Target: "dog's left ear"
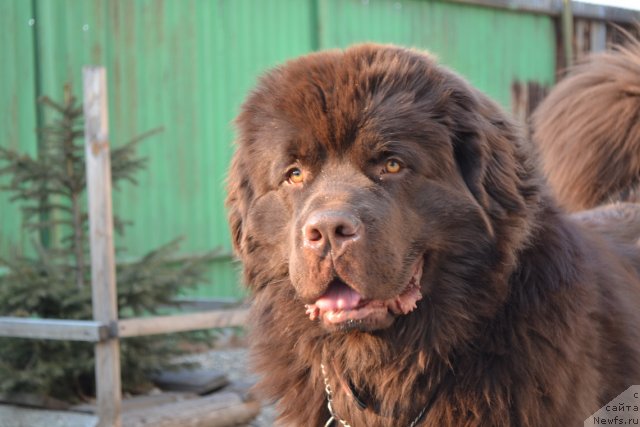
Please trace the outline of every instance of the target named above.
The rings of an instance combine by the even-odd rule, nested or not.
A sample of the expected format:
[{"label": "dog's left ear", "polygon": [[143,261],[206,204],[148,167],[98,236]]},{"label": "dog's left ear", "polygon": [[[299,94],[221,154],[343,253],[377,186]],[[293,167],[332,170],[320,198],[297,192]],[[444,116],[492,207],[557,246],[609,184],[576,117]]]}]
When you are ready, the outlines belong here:
[{"label": "dog's left ear", "polygon": [[525,199],[531,172],[528,157],[521,149],[523,149],[521,137],[518,129],[495,104],[475,89],[468,87],[452,91],[450,115],[454,154],[458,167],[467,187],[483,209],[492,217],[525,212]]}]

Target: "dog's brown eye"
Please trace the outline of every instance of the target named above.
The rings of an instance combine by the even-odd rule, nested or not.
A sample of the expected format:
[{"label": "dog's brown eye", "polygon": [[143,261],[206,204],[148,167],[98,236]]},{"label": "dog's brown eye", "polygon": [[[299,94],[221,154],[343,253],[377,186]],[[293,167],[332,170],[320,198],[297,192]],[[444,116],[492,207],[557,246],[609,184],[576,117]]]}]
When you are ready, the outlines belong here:
[{"label": "dog's brown eye", "polygon": [[298,168],[292,168],[288,173],[288,179],[290,183],[294,184],[298,184],[303,183],[304,179],[302,171]]},{"label": "dog's brown eye", "polygon": [[394,174],[399,172],[402,168],[399,162],[393,159],[388,159],[385,165],[385,172],[388,173]]}]

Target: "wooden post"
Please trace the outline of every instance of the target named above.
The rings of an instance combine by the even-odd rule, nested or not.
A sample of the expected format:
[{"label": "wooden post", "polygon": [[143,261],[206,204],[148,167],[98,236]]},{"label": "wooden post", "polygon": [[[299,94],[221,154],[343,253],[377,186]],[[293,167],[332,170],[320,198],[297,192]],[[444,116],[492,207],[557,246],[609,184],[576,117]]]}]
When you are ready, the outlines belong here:
[{"label": "wooden post", "polygon": [[571,0],[563,0],[562,19],[562,27],[563,47],[565,60],[564,69],[571,67],[573,63],[573,40],[574,36],[573,23],[573,16]]},{"label": "wooden post", "polygon": [[590,34],[591,42],[590,41],[591,52],[600,52],[606,50],[606,42],[607,30],[605,22],[597,21],[591,21],[591,30]]},{"label": "wooden post", "polygon": [[[113,223],[111,197],[111,174],[108,123],[108,111],[106,73],[104,67],[84,67],[83,72],[85,131],[85,146],[90,232],[93,320],[106,324],[115,329],[118,321],[113,234]],[[110,339],[95,345],[96,373],[96,386],[99,427],[121,427],[121,389],[119,340]]]}]

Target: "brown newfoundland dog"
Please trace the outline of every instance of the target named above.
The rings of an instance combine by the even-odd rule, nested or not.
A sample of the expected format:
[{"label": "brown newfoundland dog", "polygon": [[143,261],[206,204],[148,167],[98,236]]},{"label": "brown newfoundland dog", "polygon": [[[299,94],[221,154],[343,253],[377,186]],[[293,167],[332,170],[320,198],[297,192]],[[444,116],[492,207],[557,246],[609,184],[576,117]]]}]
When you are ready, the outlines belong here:
[{"label": "brown newfoundland dog", "polygon": [[633,384],[640,384],[640,282],[631,260],[633,247],[617,244],[571,222],[558,209],[542,183],[519,131],[497,105],[423,52],[370,44],[303,56],[267,73],[247,99],[238,118],[237,149],[230,169],[227,205],[235,248],[243,264],[246,283],[252,294],[252,343],[262,394],[277,401],[280,424],[302,426],[346,425],[355,426],[577,426],[600,407]]},{"label": "brown newfoundland dog", "polygon": [[537,109],[533,117],[533,135],[539,149],[544,172],[560,205],[567,210],[574,211],[590,208],[609,202],[623,201],[640,203],[640,41],[627,34],[626,46],[616,46],[610,51],[593,55],[577,66],[553,89],[545,100]]}]

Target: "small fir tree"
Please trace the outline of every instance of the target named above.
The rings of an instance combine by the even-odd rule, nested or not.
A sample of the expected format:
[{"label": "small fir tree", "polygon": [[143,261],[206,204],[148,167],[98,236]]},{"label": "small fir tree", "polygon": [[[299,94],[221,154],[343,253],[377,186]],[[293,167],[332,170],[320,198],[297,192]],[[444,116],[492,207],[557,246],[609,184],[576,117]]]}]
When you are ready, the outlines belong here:
[{"label": "small fir tree", "polygon": [[[89,255],[87,229],[85,164],[81,107],[67,84],[63,103],[57,103],[46,97],[39,100],[43,106],[53,112],[57,119],[40,130],[42,144],[36,158],[0,146],[0,177],[5,176],[8,183],[0,188],[13,194],[11,200],[21,204],[24,231],[31,237],[33,249],[29,254],[15,252],[9,256],[0,257],[0,267],[5,267],[6,273],[0,275],[0,316],[71,319],[92,319]],[[26,392],[47,395],[72,401],[84,398],[94,393],[94,347],[89,343],[64,341],[0,338],[0,392]],[[203,282],[207,267],[216,254],[212,252],[201,255],[176,258],[179,242],[175,240],[150,252],[137,261],[117,264],[118,305],[121,318],[158,313],[161,307],[176,307],[175,297],[185,290]],[[148,374],[175,366],[174,357],[184,353],[182,342],[212,342],[211,331],[205,332],[124,339],[121,343],[122,378],[124,391],[137,392],[148,387]],[[143,139],[155,134],[154,129],[111,151],[112,183],[116,191],[124,180],[136,184],[135,175],[146,167],[146,159],[137,156],[136,147]],[[114,216],[114,226],[120,235],[124,234],[125,222]]]}]

